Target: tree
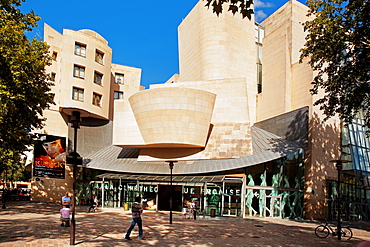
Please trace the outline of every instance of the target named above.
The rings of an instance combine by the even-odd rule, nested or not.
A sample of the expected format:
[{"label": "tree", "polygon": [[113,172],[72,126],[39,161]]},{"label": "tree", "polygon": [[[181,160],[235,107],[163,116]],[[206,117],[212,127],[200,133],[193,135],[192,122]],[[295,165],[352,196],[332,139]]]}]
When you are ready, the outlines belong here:
[{"label": "tree", "polygon": [[2,155],[0,159],[0,178],[6,181],[28,181],[31,177],[31,175],[27,168],[25,164],[25,156],[15,152],[9,151],[9,153],[5,153],[1,151]]},{"label": "tree", "polygon": [[25,14],[21,13],[18,7],[26,0],[0,0],[0,97],[0,161],[9,160],[9,157],[14,157],[15,154],[19,156],[33,143],[32,131],[43,126],[43,110],[53,103],[53,95],[48,93],[52,84],[48,80],[48,76],[45,72],[45,67],[50,64],[51,59],[48,53],[48,44],[34,38],[31,42],[24,33],[37,26],[37,22],[40,18],[32,12]]},{"label": "tree", "polygon": [[253,13],[253,8],[250,6],[253,4],[253,0],[202,0],[207,2],[205,6],[209,8],[211,6],[212,6],[213,12],[217,14],[217,17],[223,10],[223,4],[226,3],[230,3],[228,11],[231,11],[235,16],[235,13],[239,12],[241,14],[243,18],[248,17],[249,20],[251,20],[251,16],[254,12]]},{"label": "tree", "polygon": [[301,62],[305,57],[309,57],[309,64],[317,74],[312,82],[313,86],[311,90],[311,94],[318,94],[320,88],[324,90],[325,96],[315,102],[323,111],[327,119],[337,114],[346,123],[350,123],[355,115],[359,112],[363,111],[365,118],[365,123],[370,130],[370,45],[370,7],[369,0],[353,0],[349,1],[341,0],[308,0],[309,11],[308,15],[315,18],[304,23],[305,31],[308,31],[305,46],[301,51]]}]

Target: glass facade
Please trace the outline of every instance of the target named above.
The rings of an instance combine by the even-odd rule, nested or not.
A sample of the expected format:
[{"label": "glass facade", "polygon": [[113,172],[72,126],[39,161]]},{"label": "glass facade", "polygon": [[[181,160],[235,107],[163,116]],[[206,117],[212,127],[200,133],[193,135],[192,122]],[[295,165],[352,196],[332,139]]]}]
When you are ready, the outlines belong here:
[{"label": "glass facade", "polygon": [[[343,163],[343,169],[341,177],[341,183],[340,187],[341,197],[341,212],[343,213],[343,217],[348,220],[370,220],[370,138],[366,136],[367,129],[364,125],[363,115],[359,113],[352,123],[343,126],[342,137],[342,159],[350,161],[347,163]],[[331,180],[327,181],[328,193],[328,213],[330,219],[335,219],[338,207],[338,194],[337,196],[338,185],[337,181]]]},{"label": "glass facade", "polygon": [[[278,160],[262,164],[244,168],[245,174],[205,176],[184,176],[172,182],[172,199],[174,211],[181,211],[183,200],[189,201],[194,200],[197,205],[199,214],[215,216],[262,217],[303,218],[303,179],[304,171],[303,160],[304,154],[302,149],[296,152]],[[135,176],[128,180],[128,175],[112,174],[106,175],[101,173],[100,177],[103,181],[94,181],[85,186],[81,186],[80,197],[85,199],[97,194],[101,206],[105,207],[122,208],[129,209],[136,196],[141,196],[146,210],[170,210],[169,203],[171,187],[168,175],[163,177],[153,176],[152,178]]]},{"label": "glass facade", "polygon": [[303,214],[303,193],[304,171],[303,159],[304,157],[303,149],[278,160],[268,163],[247,169],[247,174],[250,169],[247,179],[245,202],[246,207],[245,216],[275,217],[290,218],[302,218]]}]

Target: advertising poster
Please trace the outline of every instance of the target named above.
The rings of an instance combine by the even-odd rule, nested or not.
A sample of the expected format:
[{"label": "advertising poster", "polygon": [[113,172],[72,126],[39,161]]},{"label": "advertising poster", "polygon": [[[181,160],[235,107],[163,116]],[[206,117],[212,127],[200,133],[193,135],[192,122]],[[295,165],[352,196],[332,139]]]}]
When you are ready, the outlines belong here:
[{"label": "advertising poster", "polygon": [[40,177],[44,177],[64,179],[65,177],[66,153],[66,138],[57,136],[47,135],[39,135],[39,141],[35,144],[34,153],[34,157],[33,176]]}]

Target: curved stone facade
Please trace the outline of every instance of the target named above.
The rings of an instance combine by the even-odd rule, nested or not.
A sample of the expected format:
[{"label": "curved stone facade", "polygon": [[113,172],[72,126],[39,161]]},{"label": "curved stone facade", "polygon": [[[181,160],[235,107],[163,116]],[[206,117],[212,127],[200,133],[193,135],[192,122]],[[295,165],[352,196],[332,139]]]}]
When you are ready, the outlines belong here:
[{"label": "curved stone facade", "polygon": [[206,91],[188,88],[183,88],[171,87],[169,88],[161,88],[146,90],[135,94],[129,98],[130,103],[138,125],[142,136],[146,145],[154,147],[165,147],[169,148],[182,147],[205,147],[210,128],[210,123],[216,98],[216,94]]}]

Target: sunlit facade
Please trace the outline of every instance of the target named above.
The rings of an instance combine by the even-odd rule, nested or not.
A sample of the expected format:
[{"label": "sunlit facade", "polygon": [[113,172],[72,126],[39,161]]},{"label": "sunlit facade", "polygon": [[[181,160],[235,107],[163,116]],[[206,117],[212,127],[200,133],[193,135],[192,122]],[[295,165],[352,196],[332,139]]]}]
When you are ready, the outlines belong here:
[{"label": "sunlit facade", "polygon": [[[326,219],[336,217],[337,171],[331,160],[340,159],[350,160],[343,171],[341,188],[345,218],[368,219],[364,212],[369,209],[369,140],[365,138],[365,130],[359,117],[350,126],[343,126],[337,117],[323,123],[325,116],[314,102],[324,94],[311,95],[309,91],[314,73],[306,61],[299,63],[300,54],[299,49],[304,46],[305,36],[302,24],[306,19],[307,7],[295,0],[291,0],[260,24],[247,20],[227,12],[218,17],[200,1],[183,20],[178,29],[179,41],[179,74],[175,74],[165,83],[152,85],[145,91],[140,86],[140,69],[109,63],[112,52],[104,38],[92,31],[66,31],[63,35],[47,29],[45,35],[47,42],[53,34],[59,41],[50,47],[66,57],[59,65],[51,65],[61,67],[54,72],[62,90],[54,90],[56,99],[60,100],[51,113],[59,122],[48,121],[43,134],[68,137],[68,149],[71,150],[73,137],[66,112],[77,109],[91,115],[83,117],[78,139],[78,151],[84,159],[83,165],[78,168],[77,201],[81,204],[87,203],[92,195],[98,195],[101,207],[128,208],[137,194],[141,196],[147,210],[169,210],[170,188],[170,171],[167,161],[176,161],[172,172],[173,210],[181,210],[183,200],[196,200],[201,214],[215,216],[261,217]],[[33,187],[41,193],[33,199],[41,201],[57,201],[62,190],[70,190],[71,180],[71,169],[67,165],[65,179],[34,177]],[[80,102],[84,95],[80,90],[88,93],[90,100]],[[88,63],[82,54],[92,54]],[[58,49],[57,44],[70,49]]]},{"label": "sunlit facade", "polygon": [[[360,112],[353,120],[351,124],[343,126],[342,139],[342,159],[350,162],[344,164],[343,172],[344,174],[344,181],[341,187],[342,198],[341,199],[343,208],[348,219],[364,219],[368,220],[370,211],[369,205],[370,191],[370,139],[366,135],[367,128],[364,125],[363,114]],[[328,183],[333,187],[330,192],[329,195],[330,200],[334,202],[337,200],[337,184],[333,181]],[[337,207],[336,203],[331,203],[329,207],[329,217],[334,218]]]}]

